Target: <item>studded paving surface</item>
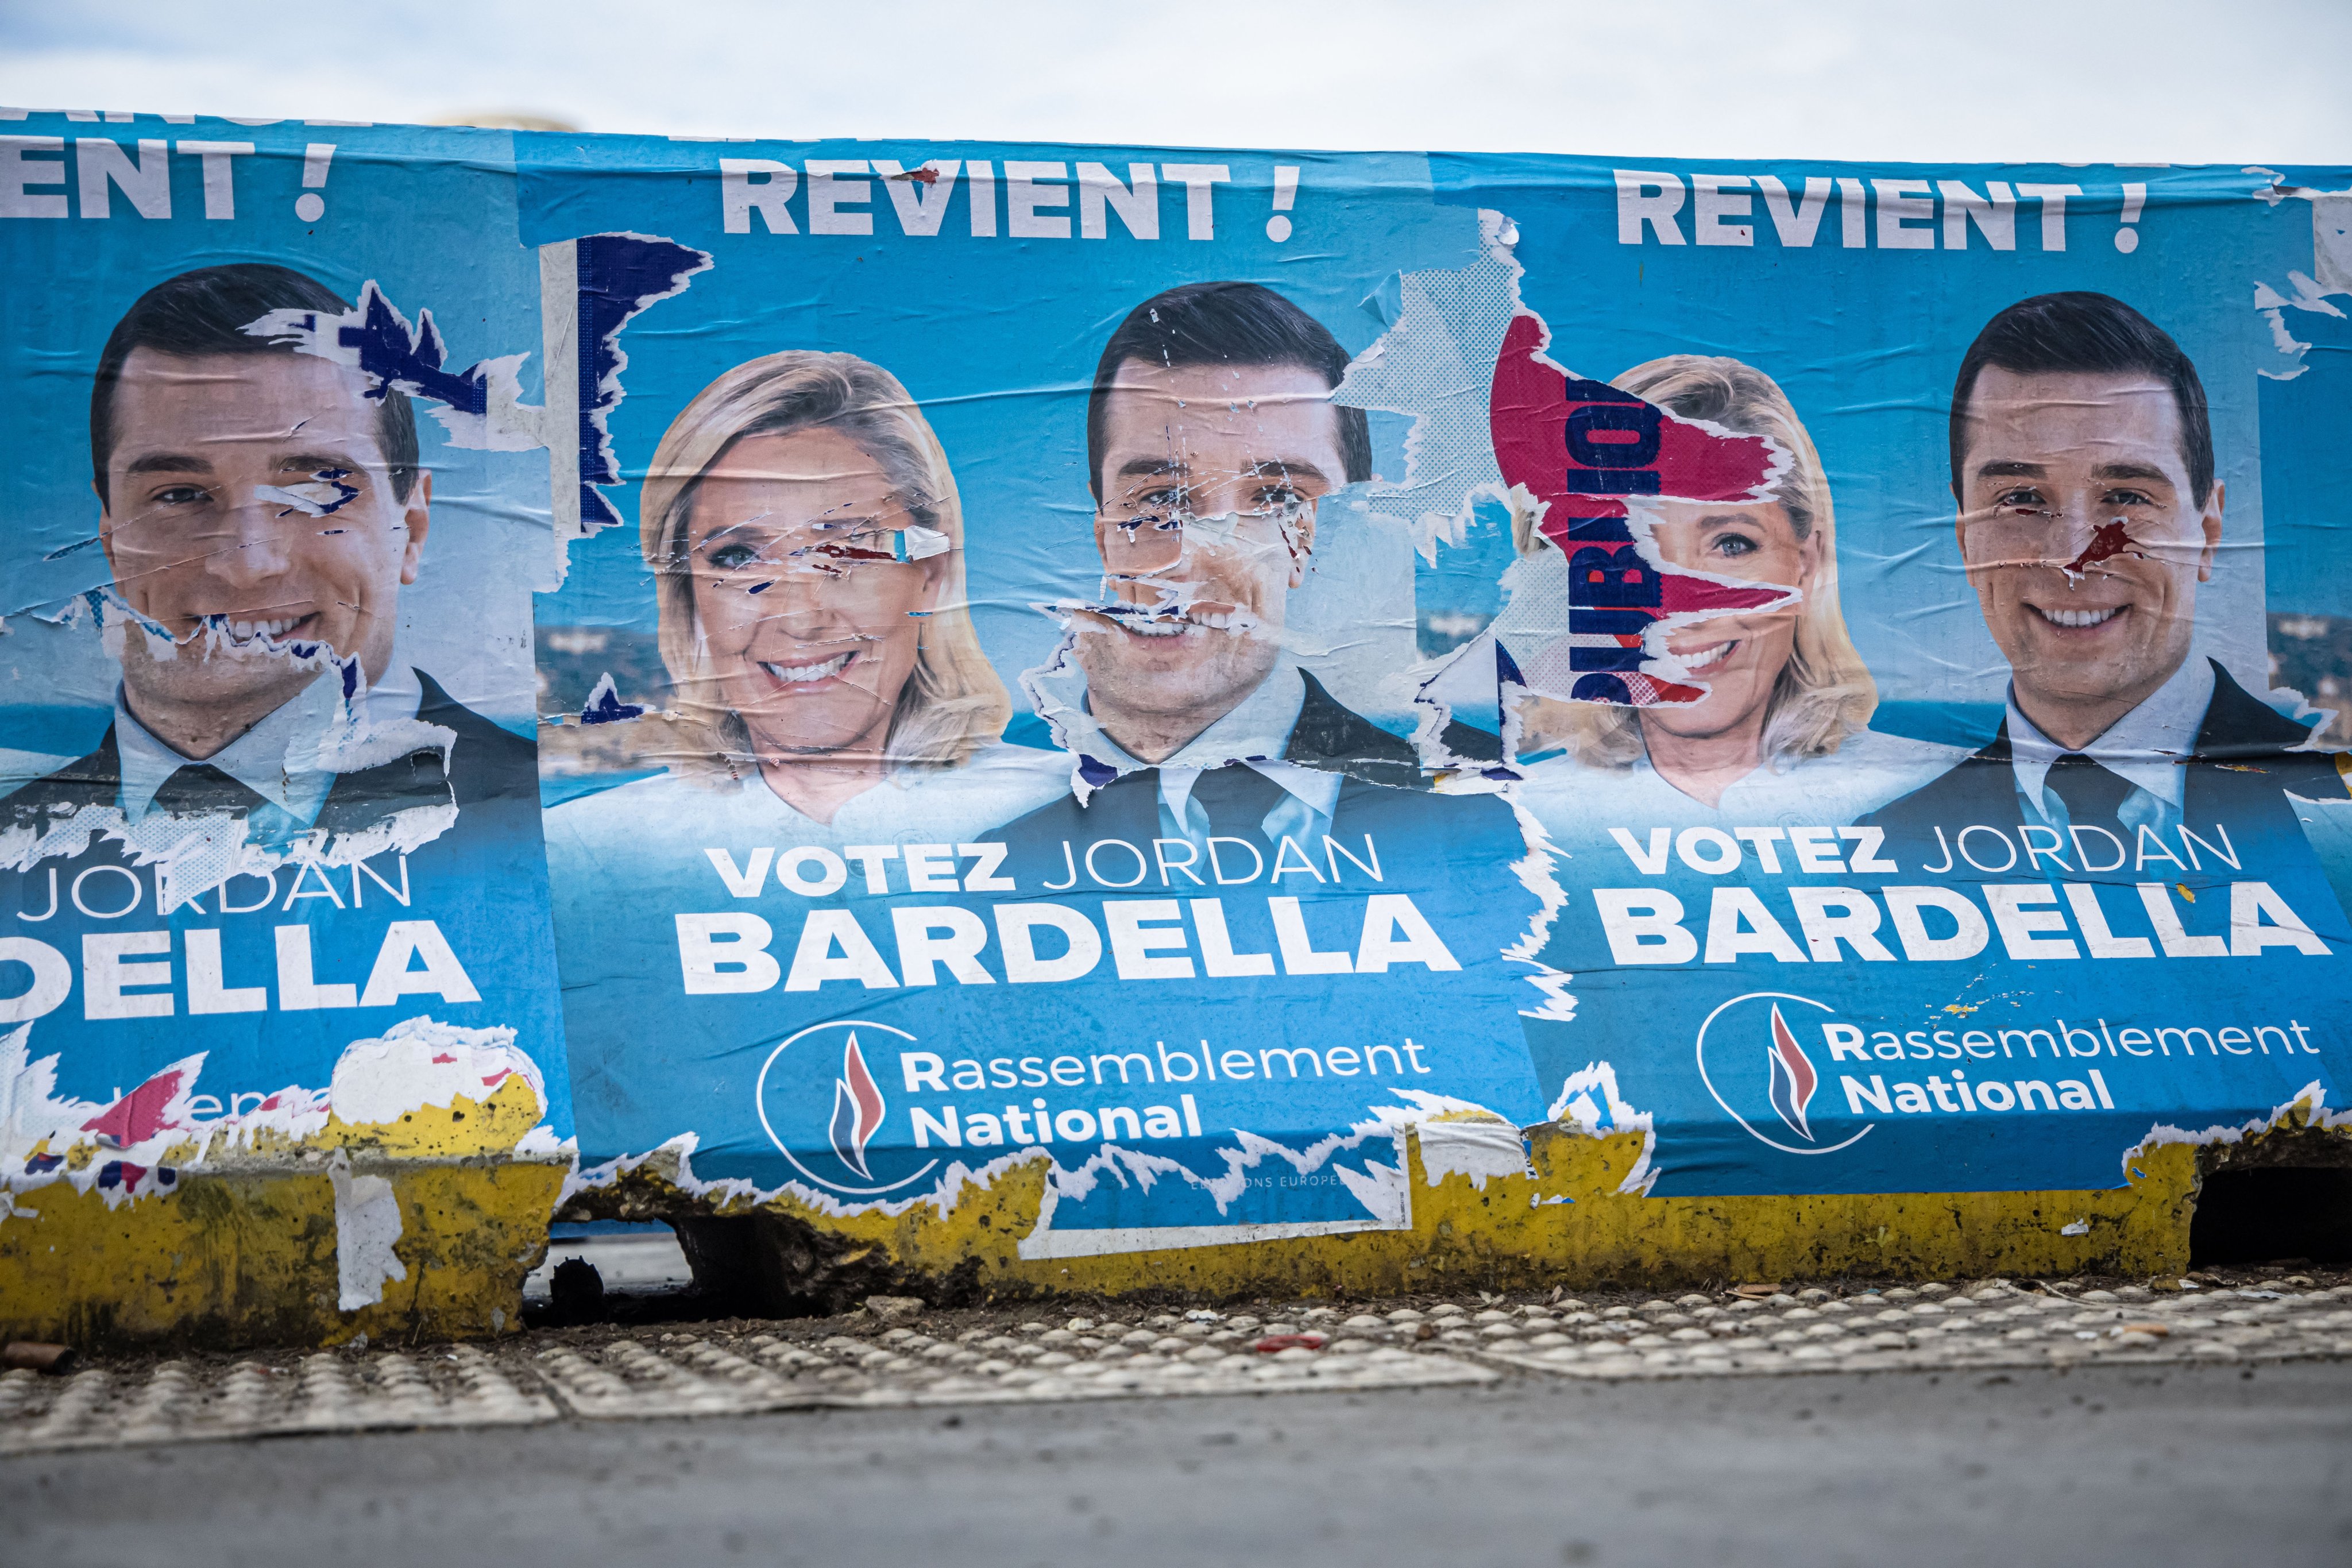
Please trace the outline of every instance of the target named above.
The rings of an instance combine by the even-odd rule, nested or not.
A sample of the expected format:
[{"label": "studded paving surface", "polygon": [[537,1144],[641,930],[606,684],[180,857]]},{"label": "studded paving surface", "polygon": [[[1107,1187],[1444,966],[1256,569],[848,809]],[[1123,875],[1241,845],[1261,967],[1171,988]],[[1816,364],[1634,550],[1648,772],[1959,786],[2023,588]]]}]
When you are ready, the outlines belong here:
[{"label": "studded paving surface", "polygon": [[1696,1294],[1595,1311],[1576,1300],[1510,1313],[1482,1311],[1437,1338],[1497,1363],[1575,1376],[1709,1375],[1836,1370],[1958,1370],[2102,1362],[2265,1361],[2313,1356],[2352,1356],[2352,1285],[2324,1289],[2266,1281],[2243,1289],[2160,1295],[2141,1286],[2058,1294],[1990,1283],[1967,1291],[1938,1284],[1838,1300],[1821,1290],[1729,1301]]},{"label": "studded paving surface", "polygon": [[1302,1304],[1249,1311],[1015,1320],[1000,1311],[928,1312],[895,1329],[866,1313],[813,1323],[698,1325],[677,1331],[545,1330],[497,1345],[111,1362],[55,1378],[20,1371],[0,1374],[0,1456],[284,1434],[728,1415],[809,1407],[904,1407],[1244,1393],[1339,1392],[1492,1382],[1510,1372],[1612,1380],[1806,1373],[2352,1359],[2352,1287],[2298,1275],[2187,1291],[1981,1283],[1857,1291],[1749,1289],[1660,1299],[1508,1300],[1498,1297],[1373,1310]]}]

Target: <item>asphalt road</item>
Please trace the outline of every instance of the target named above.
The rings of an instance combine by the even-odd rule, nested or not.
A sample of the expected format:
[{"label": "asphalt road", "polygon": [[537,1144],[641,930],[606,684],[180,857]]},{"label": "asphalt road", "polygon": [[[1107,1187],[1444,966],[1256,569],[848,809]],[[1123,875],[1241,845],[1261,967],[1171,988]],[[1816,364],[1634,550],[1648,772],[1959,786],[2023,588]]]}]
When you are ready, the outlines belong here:
[{"label": "asphalt road", "polygon": [[362,1563],[550,1564],[755,1563],[801,1564],[1343,1564],[1890,1563],[2347,1563],[2352,1553],[2352,1363],[1969,1374],[1856,1374],[1603,1384],[1524,1376],[1489,1388],[769,1415],[751,1418],[287,1439],[0,1461],[0,1563],[86,1568]]}]

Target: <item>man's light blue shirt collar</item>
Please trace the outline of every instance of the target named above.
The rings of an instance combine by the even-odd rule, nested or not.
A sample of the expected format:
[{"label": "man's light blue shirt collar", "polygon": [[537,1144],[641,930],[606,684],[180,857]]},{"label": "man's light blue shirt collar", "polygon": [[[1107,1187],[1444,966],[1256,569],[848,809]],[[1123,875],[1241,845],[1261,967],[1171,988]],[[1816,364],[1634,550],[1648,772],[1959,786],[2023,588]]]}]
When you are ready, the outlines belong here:
[{"label": "man's light blue shirt collar", "polygon": [[1156,765],[1136,758],[1102,730],[1091,709],[1090,696],[1082,695],[1076,710],[1063,717],[1071,749],[1126,773],[1155,765],[1162,769],[1200,769],[1243,758],[1280,759],[1305,703],[1304,680],[1295,662],[1286,657],[1279,658],[1265,678],[1237,705]]},{"label": "man's light blue shirt collar", "polygon": [[[1305,679],[1295,661],[1285,655],[1243,701],[1157,765],[1163,829],[1172,837],[1199,837],[1204,831],[1205,815],[1190,805],[1191,792],[1204,770],[1238,759],[1260,759],[1247,763],[1292,798],[1268,814],[1265,831],[1271,840],[1286,833],[1300,839],[1318,823],[1328,825],[1343,779],[1342,775],[1281,761],[1305,703]],[[1085,701],[1063,718],[1070,749],[1127,773],[1153,766],[1136,758],[1103,731]]]},{"label": "man's light blue shirt collar", "polygon": [[[2180,763],[2191,755],[2217,686],[2212,665],[2203,657],[2193,652],[2161,687],[2082,750],[2174,815],[2183,809],[2186,773]],[[2039,731],[2019,706],[2011,685],[2006,715],[2012,768],[2018,790],[2047,821],[2056,821],[2064,815],[2063,805],[2046,799],[2044,786],[2051,764],[2069,752]],[[2127,825],[2137,826],[2127,802],[2125,815]]]},{"label": "man's light blue shirt collar", "polygon": [[[120,805],[132,821],[143,816],[169,779],[183,767],[210,765],[249,789],[281,814],[291,831],[305,830],[318,816],[339,774],[317,766],[316,745],[336,716],[341,700],[331,669],[214,755],[202,761],[187,758],[149,731],[132,714],[118,684],[113,727],[120,764]],[[374,721],[414,718],[421,700],[421,687],[414,669],[397,658],[383,681],[362,698],[365,718]]]}]

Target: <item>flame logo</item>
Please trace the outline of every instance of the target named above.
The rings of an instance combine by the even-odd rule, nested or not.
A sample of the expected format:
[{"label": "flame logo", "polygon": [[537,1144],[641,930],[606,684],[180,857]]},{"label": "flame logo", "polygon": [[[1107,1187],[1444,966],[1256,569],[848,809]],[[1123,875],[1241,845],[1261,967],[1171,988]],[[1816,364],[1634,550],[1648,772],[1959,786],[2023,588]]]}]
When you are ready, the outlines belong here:
[{"label": "flame logo", "polygon": [[1807,1108],[1819,1085],[1818,1073],[1797,1042],[1776,1003],[1771,1007],[1771,1037],[1768,1052],[1770,1078],[1769,1098],[1773,1110],[1791,1131],[1809,1142],[1815,1141],[1807,1121]]},{"label": "flame logo", "polygon": [[[1876,1121],[1865,1121],[1851,1131],[1836,1124],[1816,1131],[1807,1111],[1822,1079],[1790,1026],[1780,1004],[1813,1008],[1835,1017],[1837,1010],[1813,998],[1785,992],[1750,992],[1722,1002],[1700,1024],[1694,1044],[1696,1073],[1716,1104],[1743,1132],[1771,1148],[1791,1156],[1830,1156],[1850,1148],[1876,1129]],[[1753,1051],[1763,1022],[1752,1009],[1759,1003],[1772,1003],[1765,1056],[1769,1083],[1758,1083]],[[1792,1138],[1786,1137],[1756,1102],[1764,1099]],[[1710,1074],[1708,1052],[1712,1030],[1717,1073]]]},{"label": "flame logo", "polygon": [[883,1122],[886,1109],[883,1096],[865,1063],[854,1031],[846,1037],[842,1077],[836,1080],[836,1097],[829,1131],[832,1148],[840,1160],[862,1179],[872,1180],[865,1157],[868,1142]]}]

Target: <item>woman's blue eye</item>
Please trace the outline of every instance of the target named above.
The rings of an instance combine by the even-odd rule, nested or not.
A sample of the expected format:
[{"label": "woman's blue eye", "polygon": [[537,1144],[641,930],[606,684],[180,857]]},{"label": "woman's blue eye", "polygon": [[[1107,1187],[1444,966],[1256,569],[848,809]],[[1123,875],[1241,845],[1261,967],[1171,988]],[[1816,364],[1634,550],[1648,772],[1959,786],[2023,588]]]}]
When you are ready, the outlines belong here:
[{"label": "woman's blue eye", "polygon": [[1737,556],[1753,552],[1758,547],[1755,542],[1744,536],[1729,535],[1717,540],[1717,549],[1727,554]]},{"label": "woman's blue eye", "polygon": [[734,571],[748,565],[757,559],[757,552],[749,546],[741,543],[729,543],[709,552],[707,558],[712,565],[723,571]]}]

